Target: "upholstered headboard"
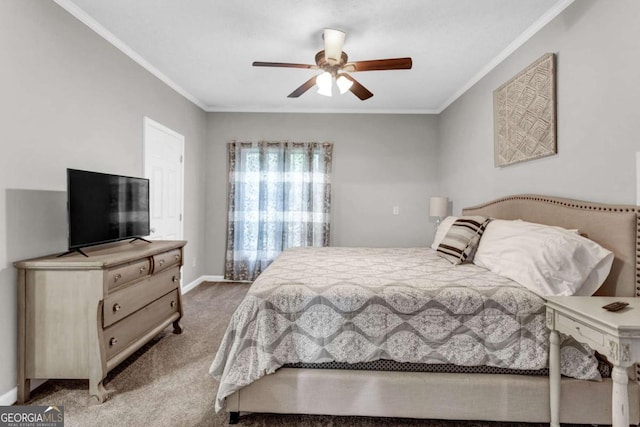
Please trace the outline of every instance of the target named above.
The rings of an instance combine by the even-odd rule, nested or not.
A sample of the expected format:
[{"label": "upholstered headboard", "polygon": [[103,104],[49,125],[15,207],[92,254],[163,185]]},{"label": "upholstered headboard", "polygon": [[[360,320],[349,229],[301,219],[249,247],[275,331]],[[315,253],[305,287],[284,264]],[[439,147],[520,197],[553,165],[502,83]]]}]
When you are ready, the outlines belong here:
[{"label": "upholstered headboard", "polygon": [[495,200],[484,204],[463,209],[463,215],[481,215],[504,219],[515,219],[579,230],[580,234],[593,240],[614,253],[615,257],[610,274],[596,295],[625,296],[640,296],[640,207],[631,205],[615,205],[601,204],[569,199],[536,195],[514,195]]}]

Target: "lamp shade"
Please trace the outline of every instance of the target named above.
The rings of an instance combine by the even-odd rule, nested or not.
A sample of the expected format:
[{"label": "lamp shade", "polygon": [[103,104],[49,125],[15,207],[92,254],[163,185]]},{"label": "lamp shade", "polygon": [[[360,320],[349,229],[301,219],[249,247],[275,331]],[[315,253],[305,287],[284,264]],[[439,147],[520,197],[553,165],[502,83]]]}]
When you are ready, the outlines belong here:
[{"label": "lamp shade", "polygon": [[429,216],[442,218],[448,216],[449,206],[449,201],[448,197],[436,196],[430,197],[429,206]]},{"label": "lamp shade", "polygon": [[316,77],[316,84],[318,88],[318,93],[325,96],[332,96],[332,84],[333,78],[331,74],[327,72],[324,72]]},{"label": "lamp shade", "polygon": [[353,84],[353,81],[349,80],[346,76],[341,75],[336,78],[336,83],[339,89],[340,94],[343,94],[349,90]]}]

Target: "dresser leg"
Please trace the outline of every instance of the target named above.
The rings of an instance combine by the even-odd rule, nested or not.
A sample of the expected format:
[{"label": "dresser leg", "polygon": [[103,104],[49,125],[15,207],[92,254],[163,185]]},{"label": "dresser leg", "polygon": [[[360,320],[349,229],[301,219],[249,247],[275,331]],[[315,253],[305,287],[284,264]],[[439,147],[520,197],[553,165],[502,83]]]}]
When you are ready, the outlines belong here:
[{"label": "dresser leg", "polygon": [[180,334],[183,332],[183,328],[179,320],[177,320],[173,322],[173,329],[174,327],[173,333],[176,334]]},{"label": "dresser leg", "polygon": [[628,401],[628,392],[627,388],[628,380],[626,369],[621,366],[615,365],[612,372],[613,387],[612,394],[612,427],[629,427]]},{"label": "dresser leg", "polygon": [[30,400],[31,379],[18,378],[18,386],[17,403],[22,404]]},{"label": "dresser leg", "polygon": [[31,382],[29,378],[26,378],[26,290],[26,274],[24,269],[18,269],[18,322],[17,326],[18,332],[18,349],[17,374],[18,384],[17,403],[22,404],[26,402],[30,399]]},{"label": "dresser leg", "polygon": [[561,379],[560,370],[560,344],[559,333],[555,330],[550,330],[549,366],[550,396],[550,411],[551,427],[560,427],[560,383]]},{"label": "dresser leg", "polygon": [[107,390],[103,387],[103,379],[96,381],[90,378],[89,383],[90,405],[101,404],[105,402],[108,398],[108,394]]}]

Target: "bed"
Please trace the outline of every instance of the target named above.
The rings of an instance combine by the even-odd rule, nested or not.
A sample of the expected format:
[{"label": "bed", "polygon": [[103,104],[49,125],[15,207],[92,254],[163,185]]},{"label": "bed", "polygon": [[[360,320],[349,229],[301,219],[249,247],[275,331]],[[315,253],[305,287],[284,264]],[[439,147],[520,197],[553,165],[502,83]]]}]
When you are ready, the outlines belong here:
[{"label": "bed", "polygon": [[[242,330],[230,329],[212,366],[212,373],[219,375],[226,371],[217,400],[217,410],[223,406],[230,414],[230,422],[237,422],[239,412],[295,413],[470,420],[549,422],[549,377],[542,375],[519,375],[508,372],[423,372],[359,369],[317,369],[281,363],[330,361],[337,358],[348,363],[393,358],[403,363],[426,362],[439,364],[474,365],[479,361],[495,369],[537,370],[546,363],[547,353],[539,348],[526,352],[531,343],[542,341],[545,331],[534,314],[543,311],[544,301],[529,298],[508,280],[487,286],[483,271],[467,265],[456,270],[476,290],[453,296],[456,306],[438,297],[451,292],[444,277],[436,280],[440,285],[429,285],[432,301],[425,311],[445,307],[454,314],[470,317],[473,304],[491,308],[491,317],[483,313],[481,323],[500,325],[516,323],[519,329],[495,328],[481,338],[494,344],[489,350],[476,348],[477,340],[468,337],[480,334],[471,324],[462,340],[468,351],[461,352],[416,341],[414,337],[426,335],[418,327],[398,334],[397,313],[416,313],[406,292],[394,293],[394,287],[399,289],[406,284],[423,293],[421,273],[438,274],[440,264],[423,248],[406,249],[395,269],[360,258],[359,250],[343,248],[346,252],[339,255],[351,264],[364,263],[369,286],[381,285],[390,300],[362,303],[356,307],[341,307],[362,300],[343,265],[326,258],[313,261],[317,268],[332,271],[331,282],[344,277],[345,286],[333,288],[326,278],[307,263],[284,262],[286,274],[266,270],[252,287],[244,304],[264,305],[264,295],[280,292],[279,276],[286,277],[287,287],[303,289],[297,300],[271,299],[270,318],[257,323],[258,311],[250,312]],[[640,296],[640,226],[637,207],[605,205],[537,195],[517,195],[462,210],[464,216],[479,215],[508,220],[516,219],[573,229],[611,251],[615,256],[609,275],[596,295]],[[561,423],[609,423],[611,419],[611,380],[591,381],[562,377]],[[349,323],[368,339],[344,339],[338,348],[318,346],[323,337],[336,338],[332,312],[357,311],[361,319]],[[299,312],[309,331],[315,328],[314,343],[299,349],[283,332],[293,324],[278,317],[285,312]],[[640,390],[637,381],[629,381],[630,423],[640,423]],[[396,309],[382,325],[365,315],[371,311],[387,310],[392,305]],[[392,340],[380,344],[380,334],[387,338],[400,336],[410,343],[408,351]],[[265,340],[261,343],[239,343],[235,336],[248,334]],[[407,262],[407,252],[415,258],[430,258],[426,265]],[[431,329],[444,334],[451,325],[436,322]],[[320,289],[324,293],[327,286],[324,304],[312,304]],[[373,252],[380,258],[393,258],[393,253],[378,249]],[[242,372],[232,368],[246,358]],[[304,276],[316,279],[311,286],[305,285]],[[395,333],[373,333],[387,328]],[[513,288],[511,293],[504,297],[504,288]],[[294,257],[304,258],[307,254],[299,251]],[[404,325],[418,325],[405,318]],[[500,311],[497,306],[515,308]],[[403,285],[393,286],[396,279]],[[519,319],[513,322],[503,316]]]}]

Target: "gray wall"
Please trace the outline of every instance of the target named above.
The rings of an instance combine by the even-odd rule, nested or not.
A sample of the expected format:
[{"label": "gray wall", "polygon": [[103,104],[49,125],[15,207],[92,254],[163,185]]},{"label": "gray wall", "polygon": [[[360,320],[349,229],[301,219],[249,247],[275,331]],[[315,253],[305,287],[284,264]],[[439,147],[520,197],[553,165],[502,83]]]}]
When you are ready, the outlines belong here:
[{"label": "gray wall", "polygon": [[[189,240],[185,254],[184,282],[188,283],[203,274],[204,246],[204,168],[202,162],[205,150],[206,114],[146,71],[51,1],[0,1],[0,51],[3,55],[0,70],[0,128],[2,132],[0,163],[0,259],[0,365],[0,397],[16,387],[16,274],[11,262],[66,249],[66,167],[130,175],[142,175],[143,116],[147,116],[185,135],[185,239]],[[192,268],[194,258],[199,261],[198,267]]]},{"label": "gray wall", "polygon": [[[207,136],[207,199],[206,222],[207,271],[211,274],[223,274],[226,219],[227,162],[226,145],[231,140],[246,141],[277,140],[312,141],[326,141],[334,143],[332,183],[332,244],[336,246],[423,246],[431,242],[433,227],[428,218],[428,197],[437,194],[436,116],[419,115],[300,114],[299,114],[212,113],[209,117]],[[393,206],[399,206],[399,215],[392,215]]]},{"label": "gray wall", "polygon": [[[574,3],[447,109],[439,117],[440,168],[438,176],[444,193],[452,197],[455,213],[462,207],[505,195],[517,193],[539,193],[601,202],[635,204],[635,152],[640,151],[638,135],[640,87],[638,80],[640,73],[640,2],[636,0],[581,0]],[[493,118],[492,91],[546,52],[557,52],[558,155],[496,169],[493,162]]]},{"label": "gray wall", "polygon": [[[535,192],[606,202],[635,203],[635,152],[640,150],[638,138],[640,86],[636,81],[640,71],[640,3],[636,0],[578,0],[439,116],[210,113],[202,112],[50,1],[0,1],[0,50],[3,60],[0,75],[0,128],[3,132],[0,161],[0,237],[5,244],[0,246],[0,342],[0,397],[16,385],[16,277],[12,261],[62,250],[66,248],[65,169],[71,167],[132,175],[142,175],[142,120],[145,115],[185,135],[185,237],[187,241],[184,277],[186,284],[205,274],[223,274],[226,219],[226,143],[231,140],[272,140],[329,141],[334,142],[332,232],[334,246],[418,246],[430,243],[434,226],[428,219],[428,196],[439,194],[451,196],[454,209],[511,193]],[[493,166],[492,91],[545,52],[558,52],[558,155],[500,169]],[[392,215],[392,206],[400,206],[400,216]]]}]

